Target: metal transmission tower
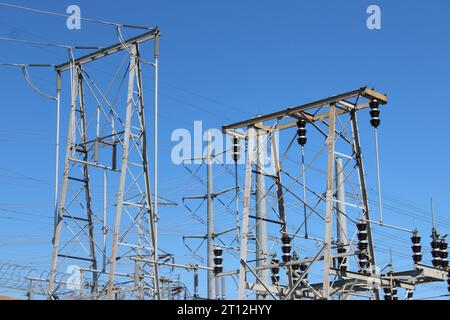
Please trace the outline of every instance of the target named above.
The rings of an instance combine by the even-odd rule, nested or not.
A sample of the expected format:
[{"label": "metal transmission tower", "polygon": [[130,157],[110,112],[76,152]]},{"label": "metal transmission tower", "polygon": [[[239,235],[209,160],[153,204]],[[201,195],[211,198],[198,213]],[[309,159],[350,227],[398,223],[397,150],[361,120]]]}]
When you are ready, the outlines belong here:
[{"label": "metal transmission tower", "polygon": [[[376,275],[376,265],[373,239],[371,229],[372,220],[370,214],[357,120],[357,111],[367,109],[373,100],[383,105],[387,103],[387,97],[366,87],[357,90],[304,105],[224,126],[222,131],[229,135],[245,138],[247,142],[246,155],[244,201],[242,212],[241,239],[241,256],[239,275],[238,298],[245,299],[249,289],[259,294],[277,296],[287,299],[297,297],[328,299],[342,289],[341,283],[330,279],[341,269],[337,261],[344,262],[344,257],[359,256],[360,274],[368,277]],[[270,138],[273,166],[273,172],[264,174],[273,180],[276,197],[275,209],[278,219],[258,218],[256,226],[249,223],[255,206],[261,211],[259,204],[251,206],[252,166],[257,165],[255,154],[256,132],[266,131]],[[320,136],[324,138],[326,154],[323,164],[326,168],[326,178],[323,184],[316,182],[306,185],[304,155],[300,177],[296,179],[283,165],[283,161],[297,139],[303,150],[306,141],[306,127],[314,128]],[[256,228],[261,220],[278,225],[280,245],[282,253],[282,262],[274,258],[271,263],[263,265],[259,264],[253,268],[247,263],[248,237],[251,228]],[[311,215],[316,215],[322,218],[324,231],[321,247],[312,259],[299,259],[296,252],[292,256],[292,245],[296,237],[300,239],[299,230],[305,228]],[[352,215],[353,221],[364,224],[366,235],[362,241],[364,245],[355,249],[349,246],[350,241],[347,237],[347,226],[342,226],[338,237],[341,242],[340,246],[333,236],[333,215],[337,211],[338,224],[345,223],[344,216]],[[299,229],[294,234],[288,231],[288,222],[299,225],[299,217],[289,217],[287,202],[293,197],[305,208],[304,217]],[[275,135],[293,128],[298,129],[284,153],[280,155],[282,150]],[[316,264],[322,264],[322,283],[315,285],[308,284],[307,275]],[[351,200],[345,200],[343,187],[351,182],[352,175],[356,175],[359,187],[353,185],[355,193]],[[272,285],[256,275],[261,271],[272,269]],[[278,271],[282,267],[286,272],[286,284],[282,286]],[[250,283],[247,276],[251,272],[256,278],[256,283]],[[307,201],[306,193],[318,200],[315,204]],[[378,288],[372,289],[374,298],[379,298]],[[296,195],[297,188],[306,192],[302,197]],[[238,133],[236,129],[246,129],[245,135]],[[285,179],[294,180],[292,185],[286,184]],[[268,241],[256,235],[260,242]],[[345,158],[345,164],[337,158]],[[344,250],[336,251],[343,246]],[[309,236],[306,232],[306,242]],[[336,161],[338,170],[336,175]]]},{"label": "metal transmission tower", "polygon": [[[227,209],[226,205],[219,197],[237,189],[232,188],[216,192],[214,189],[214,183],[213,166],[219,162],[217,156],[214,152],[212,136],[210,130],[206,134],[206,141],[207,143],[206,152],[201,159],[206,166],[206,182],[207,186],[206,194],[201,195],[187,196],[183,197],[183,202],[188,210],[195,215],[200,207],[193,211],[186,205],[186,201],[199,200],[207,201],[206,220],[206,235],[195,235],[183,236],[183,241],[190,239],[202,239],[207,242],[206,258],[207,266],[203,268],[207,270],[207,299],[220,299],[225,297],[225,283],[215,275],[223,271],[222,262],[223,247],[230,250],[232,246],[225,246],[220,237],[230,233],[236,231],[237,227],[218,231],[215,225],[214,201],[218,202]],[[197,291],[198,287],[193,290]],[[204,221],[200,220],[201,224]],[[200,245],[197,250],[202,246]]]},{"label": "metal transmission tower", "polygon": [[[146,33],[128,40],[121,39],[120,43],[76,59],[56,67],[58,87],[58,111],[61,103],[61,89],[62,73],[70,71],[70,113],[63,175],[56,215],[49,285],[49,294],[54,297],[58,295],[55,277],[57,269],[73,263],[86,270],[84,280],[88,282],[93,296],[111,299],[121,296],[127,296],[139,299],[160,297],[158,265],[141,261],[145,259],[158,260],[156,198],[152,200],[147,144],[148,135],[145,116],[142,63],[154,67],[155,111],[158,103],[158,50],[159,29],[154,29]],[[107,90],[101,91],[102,86],[88,73],[89,65],[119,53],[126,54]],[[141,43],[153,41],[154,61],[149,62],[140,57]],[[113,87],[118,91],[113,99],[108,98]]]},{"label": "metal transmission tower", "polygon": [[[449,281],[447,244],[433,228],[433,266],[422,265],[421,240],[418,232],[387,224],[382,221],[381,199],[379,203],[378,220],[374,219],[370,209],[357,116],[361,110],[370,109],[370,123],[375,129],[376,162],[379,199],[381,195],[377,129],[380,124],[380,107],[389,101],[385,95],[364,87],[356,90],[314,102],[232,124],[222,127],[224,133],[246,141],[245,179],[244,198],[241,219],[239,269],[218,273],[217,277],[238,276],[238,299],[246,299],[249,294],[276,299],[347,299],[355,296],[359,298],[380,299],[380,291],[384,291],[384,300],[398,300],[397,289],[405,290],[405,299],[411,300],[416,286],[429,283]],[[413,269],[394,273],[392,257],[387,267],[380,268],[376,261],[373,229],[387,228],[411,234]],[[261,132],[266,132],[273,165],[261,167],[265,159],[261,159]],[[256,262],[249,257],[252,251],[249,247],[253,232],[255,232],[257,255]],[[319,151],[310,157],[305,147],[306,143],[318,147]],[[260,251],[270,247],[272,260],[267,263]],[[253,204],[251,194],[254,172],[256,176],[256,198]],[[266,188],[260,176],[272,181],[271,187]],[[271,271],[271,284],[267,278],[261,271]],[[326,176],[313,176],[318,172]],[[281,261],[277,257],[277,250],[281,255]],[[288,146],[283,149],[281,141]],[[301,150],[295,148],[297,142]],[[294,160],[289,158],[293,152]],[[383,272],[388,266],[390,271]]]}]

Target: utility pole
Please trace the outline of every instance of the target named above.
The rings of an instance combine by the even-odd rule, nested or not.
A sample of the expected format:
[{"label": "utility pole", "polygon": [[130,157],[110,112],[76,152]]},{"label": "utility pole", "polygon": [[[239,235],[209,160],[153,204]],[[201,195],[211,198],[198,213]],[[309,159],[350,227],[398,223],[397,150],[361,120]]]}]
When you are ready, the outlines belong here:
[{"label": "utility pole", "polygon": [[[235,190],[235,188],[219,191],[214,191],[214,182],[213,167],[216,161],[216,156],[213,151],[214,151],[211,131],[209,129],[206,133],[206,141],[207,145],[204,153],[201,159],[202,163],[206,165],[206,182],[207,188],[206,193],[199,195],[186,196],[182,198],[183,203],[187,200],[196,200],[201,199],[207,203],[206,217],[206,223],[203,219],[201,223],[206,225],[206,234],[183,236],[183,239],[201,239],[206,240],[206,254],[207,266],[205,267],[207,275],[207,299],[220,299],[222,285],[222,290],[225,290],[225,284],[221,281],[221,277],[216,275],[217,273],[221,273],[221,271],[216,271],[221,263],[215,261],[216,256],[215,252],[219,247],[214,246],[217,238],[225,234],[235,231],[236,228],[232,228],[224,231],[216,232],[214,220],[214,199],[231,191]],[[197,283],[198,286],[198,275],[196,275]]]}]

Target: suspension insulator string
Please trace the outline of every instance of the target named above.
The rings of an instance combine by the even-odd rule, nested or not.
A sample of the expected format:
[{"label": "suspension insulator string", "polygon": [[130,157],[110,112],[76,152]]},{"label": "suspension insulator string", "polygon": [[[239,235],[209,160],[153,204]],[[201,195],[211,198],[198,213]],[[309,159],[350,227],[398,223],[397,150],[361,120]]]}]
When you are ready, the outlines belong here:
[{"label": "suspension insulator string", "polygon": [[[338,268],[343,271],[346,271],[347,269],[347,264],[346,266],[347,260],[348,259],[342,256],[343,257],[338,257]],[[339,243],[337,247],[337,250],[338,254],[344,254],[348,251],[343,243]]]},{"label": "suspension insulator string", "polygon": [[381,188],[380,161],[379,160],[379,153],[378,132],[378,128],[381,122],[379,117],[380,115],[379,104],[378,100],[374,99],[369,104],[371,110],[370,112],[371,118],[370,122],[374,129],[375,148],[376,156],[377,181],[378,192],[379,212],[380,225],[382,226],[383,224],[382,197]]},{"label": "suspension insulator string", "polygon": [[[280,268],[277,266],[275,266],[271,268],[271,276],[272,284],[275,285],[279,285],[280,278],[279,274]],[[273,265],[277,265],[280,263],[279,258],[278,260],[275,254],[274,254],[272,258],[271,263]]]},{"label": "suspension insulator string", "polygon": [[412,300],[414,296],[414,291],[412,290],[407,290],[406,295],[406,300]]},{"label": "suspension insulator string", "polygon": [[297,133],[298,137],[297,141],[300,146],[301,144],[301,161],[302,169],[301,167],[302,172],[303,192],[303,203],[304,219],[305,235],[305,239],[308,239],[307,206],[307,193],[306,189],[305,166],[305,157],[304,146],[307,141],[306,132],[307,134],[306,126],[307,120],[303,117],[298,120],[297,125],[298,128]]},{"label": "suspension insulator string", "polygon": [[[298,272],[297,272],[299,268],[299,264],[295,264],[291,265],[291,267],[294,272],[293,273],[293,280],[295,284],[298,281],[299,277],[299,276]],[[299,255],[298,257],[297,251],[294,250],[293,252],[292,259],[295,261],[299,260]]]}]

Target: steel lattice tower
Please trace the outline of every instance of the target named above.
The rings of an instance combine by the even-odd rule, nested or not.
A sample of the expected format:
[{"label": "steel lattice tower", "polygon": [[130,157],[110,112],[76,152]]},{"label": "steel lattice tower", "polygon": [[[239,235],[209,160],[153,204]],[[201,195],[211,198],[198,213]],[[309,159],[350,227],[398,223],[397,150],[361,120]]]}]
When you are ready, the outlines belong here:
[{"label": "steel lattice tower", "polygon": [[[159,29],[154,29],[144,34],[128,40],[56,67],[58,84],[58,111],[61,100],[61,87],[62,73],[70,71],[70,114],[64,168],[56,217],[53,244],[53,252],[49,283],[49,294],[56,297],[59,288],[55,285],[55,274],[60,264],[71,261],[80,267],[83,283],[89,282],[92,297],[113,299],[119,295],[127,295],[139,299],[160,297],[158,266],[135,259],[158,259],[155,200],[152,195],[147,145],[148,133],[146,126],[142,63],[149,64],[155,70],[155,110],[157,106],[158,49]],[[119,86],[115,101],[108,100],[107,95],[86,71],[87,65],[103,58],[120,52],[125,53],[125,58],[112,82],[117,78],[122,65],[126,66],[122,79],[124,85]],[[141,57],[139,45],[152,40],[154,47],[154,61],[148,62]]]},{"label": "steel lattice tower", "polygon": [[[377,151],[377,169],[379,173],[377,128],[380,123],[378,107],[388,103],[387,96],[365,87],[353,91],[224,126],[222,131],[236,139],[245,140],[246,149],[243,203],[241,218],[239,270],[232,270],[219,273],[216,277],[238,276],[238,299],[247,299],[251,294],[260,299],[270,296],[274,299],[344,299],[360,293],[370,294],[369,299],[381,299],[380,291],[384,291],[386,299],[397,299],[397,287],[407,291],[407,299],[411,298],[416,285],[431,282],[439,282],[447,278],[447,267],[433,268],[420,263],[421,259],[414,259],[414,269],[400,272],[393,272],[391,261],[390,271],[386,273],[377,265],[373,225],[400,230],[412,234],[412,231],[385,224],[382,220],[381,201],[379,211],[380,220],[375,220],[371,215],[357,116],[361,110],[370,110],[370,123],[375,129],[375,143]],[[317,243],[317,247],[312,255],[293,252],[294,242],[300,238]],[[261,158],[261,135],[267,135],[271,153],[271,172],[261,166],[265,159]],[[304,146],[308,137],[314,138],[314,144],[321,146],[319,151],[306,166]],[[301,167],[295,162],[294,171],[284,168],[284,162],[291,149],[295,150],[296,140],[301,148],[294,157],[301,160]],[[274,256],[270,262],[267,258],[270,252],[265,252],[269,238],[265,230],[270,224],[272,232],[273,250],[281,252],[282,261]],[[322,222],[315,227],[324,230],[317,238],[309,236],[307,227],[312,215]],[[324,168],[325,179],[307,179],[311,166],[316,163],[318,168]],[[289,210],[288,201],[293,199],[302,209],[302,219],[297,215],[299,210]],[[283,147],[276,136],[282,133],[287,133],[290,143]],[[314,271],[323,281],[313,283],[308,280],[308,274]],[[254,239],[256,248],[256,263],[249,247]],[[266,190],[264,180],[271,181],[272,188]],[[271,282],[264,273],[267,269],[272,273]],[[293,233],[287,228],[288,224],[297,226]],[[265,202],[273,198],[275,203],[271,207]],[[273,211],[275,218],[267,217]],[[257,197],[252,198],[252,189]]]}]

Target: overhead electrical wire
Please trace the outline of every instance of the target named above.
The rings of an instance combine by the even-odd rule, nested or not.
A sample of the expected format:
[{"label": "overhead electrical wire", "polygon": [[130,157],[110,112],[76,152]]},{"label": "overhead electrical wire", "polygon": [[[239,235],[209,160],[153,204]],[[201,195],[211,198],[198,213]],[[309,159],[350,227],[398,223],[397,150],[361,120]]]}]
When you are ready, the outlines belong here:
[{"label": "overhead electrical wire", "polygon": [[24,64],[22,67],[22,72],[24,76],[26,81],[31,88],[38,94],[41,96],[50,100],[57,101],[57,97],[49,95],[45,93],[35,86],[31,80],[27,67]]},{"label": "overhead electrical wire", "polygon": [[[50,45],[52,46],[66,48],[76,48],[74,47],[64,46],[54,45]],[[41,43],[36,43],[30,42],[29,44],[47,45],[49,44]],[[114,23],[110,23],[108,24],[113,25],[117,27],[119,26],[123,26],[124,25],[112,24]],[[19,66],[23,67],[24,65],[17,65],[11,64],[11,66],[15,66],[19,67]],[[38,65],[33,65],[29,64],[31,65],[25,65],[31,67],[34,66],[40,66]],[[0,5],[5,5],[4,3],[0,3]],[[38,10],[33,9],[31,10],[39,11],[41,10]],[[60,15],[62,16],[68,16],[66,15]],[[1,65],[7,65],[5,64],[0,64]],[[44,12],[39,12],[42,13],[46,13]],[[211,112],[208,113],[212,114]],[[17,6],[12,6],[15,7]],[[30,82],[29,84],[31,85]],[[383,206],[384,208],[384,203]],[[8,5],[7,3],[6,5]],[[59,15],[61,14],[57,14]]]},{"label": "overhead electrical wire", "polygon": [[[0,6],[2,6],[16,9],[23,10],[35,13],[44,14],[54,16],[68,18],[72,15],[55,12],[44,10],[28,7],[16,5],[8,3],[0,2]],[[86,18],[80,17],[80,20],[85,22],[113,26],[118,26],[126,28],[136,29],[151,30],[155,27],[133,25],[118,23],[96,19]]]},{"label": "overhead electrical wire", "polygon": [[27,83],[33,90],[34,91],[41,96],[50,100],[56,101],[58,99],[55,97],[45,93],[35,86],[32,81],[28,70],[28,67],[50,67],[53,65],[32,64],[16,64],[0,63],[0,66],[2,66],[21,67],[23,75]]},{"label": "overhead electrical wire", "polygon": [[69,49],[88,50],[100,50],[104,47],[90,46],[68,45],[51,43],[34,41],[22,39],[13,38],[5,37],[0,37],[0,41],[5,41],[18,43],[23,44],[35,45],[42,46],[53,47],[63,49]]},{"label": "overhead electrical wire", "polygon": [[[85,50],[104,49],[101,47],[72,45],[58,44],[47,42],[40,42],[21,39],[10,38],[4,37],[0,37],[0,41],[8,41],[20,43],[24,44],[35,45],[60,48],[71,50]],[[213,112],[206,108],[201,107],[197,105],[172,96],[164,93],[159,94],[163,96],[172,100],[182,103],[187,106],[207,113],[215,117],[222,119],[224,118],[231,119],[230,117],[224,114],[220,114]],[[130,53],[124,42],[124,40],[120,31],[120,27],[126,27],[125,25],[117,24],[110,24],[115,26],[116,34],[120,42],[126,51],[130,54]],[[47,66],[53,66],[55,65],[33,64],[26,65],[30,67]],[[154,64],[139,57],[139,60],[145,64],[152,65]],[[73,60],[72,52],[70,50],[71,60]],[[19,64],[6,64],[3,65],[17,65]]]}]

